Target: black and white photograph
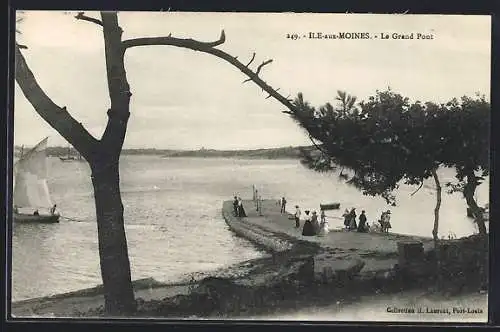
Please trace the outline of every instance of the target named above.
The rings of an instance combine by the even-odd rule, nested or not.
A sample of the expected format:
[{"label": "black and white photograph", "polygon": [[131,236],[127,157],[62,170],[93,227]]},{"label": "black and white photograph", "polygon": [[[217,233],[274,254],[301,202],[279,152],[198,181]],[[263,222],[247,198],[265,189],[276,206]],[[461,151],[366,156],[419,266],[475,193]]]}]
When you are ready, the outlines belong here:
[{"label": "black and white photograph", "polygon": [[274,13],[220,12],[49,11],[17,10],[13,69],[13,137],[8,230],[11,234],[10,315],[13,319],[38,318],[192,320],[487,323],[488,317],[489,265],[491,16],[483,15]]}]

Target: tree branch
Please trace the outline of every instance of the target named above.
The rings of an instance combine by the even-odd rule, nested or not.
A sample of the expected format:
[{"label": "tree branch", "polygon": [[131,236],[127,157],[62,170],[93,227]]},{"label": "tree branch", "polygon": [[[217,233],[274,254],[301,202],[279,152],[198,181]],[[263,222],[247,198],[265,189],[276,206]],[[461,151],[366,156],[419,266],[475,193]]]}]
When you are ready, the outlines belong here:
[{"label": "tree branch", "polygon": [[15,78],[24,95],[40,116],[75,148],[86,160],[90,160],[91,156],[95,151],[98,141],[84,128],[82,124],[76,121],[69,113],[65,107],[61,107],[55,104],[46,94],[39,85],[27,64],[25,59],[20,50],[20,45],[15,45]]},{"label": "tree branch", "polygon": [[82,20],[94,23],[98,25],[103,26],[103,22],[101,20],[84,15],[84,12],[78,12],[78,14],[74,16],[77,20]]},{"label": "tree branch", "polygon": [[320,151],[323,155],[325,157],[328,159],[330,159],[330,157],[328,155],[326,151],[325,151],[318,145],[317,144],[314,140],[312,136],[309,133],[308,136],[311,141],[318,151]]},{"label": "tree branch", "polygon": [[262,68],[264,66],[271,63],[274,60],[270,59],[266,61],[259,65],[255,74],[257,75],[261,72],[260,71]]},{"label": "tree branch", "polygon": [[254,52],[251,59],[247,64],[246,67],[248,67],[253,61],[255,59],[256,53]]},{"label": "tree branch", "polygon": [[199,51],[205,51],[208,49],[213,48],[222,44],[225,42],[225,33],[222,29],[219,39],[215,41],[209,42],[203,42],[195,40],[190,38],[186,39],[171,37],[171,34],[165,37],[148,37],[125,40],[122,42],[125,48],[128,48],[140,46],[167,45],[193,49]]},{"label": "tree branch", "polygon": [[296,112],[297,111],[294,105],[286,98],[275,90],[260,78],[258,75],[262,67],[272,62],[272,60],[268,60],[259,65],[256,72],[253,71],[229,54],[214,47],[225,42],[225,35],[223,30],[218,41],[212,42],[202,42],[192,39],[181,39],[168,36],[166,37],[160,37],[138,38],[126,40],[122,42],[125,49],[141,46],[162,45],[172,46],[189,49],[213,55],[228,62],[237,68],[249,78],[244,82],[251,80],[292,112]]},{"label": "tree branch", "polygon": [[414,192],[409,195],[412,196],[418,192],[423,186],[423,180],[420,185]]}]

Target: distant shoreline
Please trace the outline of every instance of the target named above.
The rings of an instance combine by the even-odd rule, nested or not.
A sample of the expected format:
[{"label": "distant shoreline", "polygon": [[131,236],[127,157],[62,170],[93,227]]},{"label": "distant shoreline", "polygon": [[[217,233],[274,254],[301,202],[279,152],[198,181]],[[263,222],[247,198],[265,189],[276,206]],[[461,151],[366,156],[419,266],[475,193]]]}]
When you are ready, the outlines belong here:
[{"label": "distant shoreline", "polygon": [[[122,155],[143,155],[158,156],[166,158],[177,157],[213,158],[234,158],[257,159],[299,159],[301,154],[301,149],[312,149],[308,146],[291,147],[270,148],[239,150],[220,150],[212,149],[186,150],[162,149],[149,148],[127,149],[122,149]],[[51,157],[55,157],[78,156],[76,150],[65,147],[47,147],[47,155]],[[14,156],[19,158],[21,148],[16,146],[14,150]],[[25,151],[30,148],[24,148]]]}]

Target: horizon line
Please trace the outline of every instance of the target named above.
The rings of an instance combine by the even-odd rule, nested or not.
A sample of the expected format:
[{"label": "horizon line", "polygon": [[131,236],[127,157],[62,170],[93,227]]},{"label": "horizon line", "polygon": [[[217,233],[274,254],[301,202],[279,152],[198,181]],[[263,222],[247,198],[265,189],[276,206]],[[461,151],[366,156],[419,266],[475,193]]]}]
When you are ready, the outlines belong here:
[{"label": "horizon line", "polygon": [[[214,148],[210,147],[192,148],[169,148],[147,147],[124,147],[121,151],[128,150],[150,150],[169,151],[167,150],[174,151],[211,151],[209,150],[216,151],[239,151],[243,150],[248,151],[259,150],[280,149],[291,148],[308,147],[313,145],[286,145],[288,146],[270,147],[243,148]],[[53,145],[48,145],[47,148],[58,148],[67,149],[69,146]],[[22,147],[27,148],[34,147],[35,145],[31,146],[25,145],[14,145],[14,149],[18,149]],[[69,147],[76,150],[71,144]]]}]

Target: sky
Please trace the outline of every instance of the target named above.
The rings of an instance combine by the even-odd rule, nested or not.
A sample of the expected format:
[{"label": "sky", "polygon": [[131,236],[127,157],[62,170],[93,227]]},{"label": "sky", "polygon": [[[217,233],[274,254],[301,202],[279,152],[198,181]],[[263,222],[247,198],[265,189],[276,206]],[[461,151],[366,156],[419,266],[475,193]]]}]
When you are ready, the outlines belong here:
[{"label": "sky", "polygon": [[[264,60],[273,59],[272,63],[262,69],[260,76],[285,96],[295,97],[300,91],[312,105],[319,106],[334,101],[337,89],[346,91],[361,100],[388,87],[414,100],[444,102],[452,98],[479,93],[490,96],[490,81],[491,21],[489,16],[399,15],[346,14],[236,13],[119,12],[119,22],[124,31],[123,39],[151,36],[168,36],[208,41],[217,40],[221,30],[225,30],[226,42],[218,47],[246,63],[256,51],[253,69]],[[124,148],[194,149],[204,148],[225,149],[247,149],[310,144],[306,134],[283,112],[285,108],[252,83],[241,84],[246,77],[233,66],[214,56],[170,46],[149,46],[126,50],[125,66],[132,94],[131,111]],[[74,13],[39,11],[26,11],[18,28],[22,32],[16,36],[19,42],[28,46],[23,52],[27,62],[41,86],[57,105],[63,106],[97,138],[101,137],[107,121],[106,112],[110,105],[105,70],[102,28],[92,23],[74,20]],[[49,145],[66,145],[66,141],[36,113],[15,84],[14,127],[14,144],[31,146],[49,135]],[[432,40],[367,39],[363,40],[302,39],[294,40],[285,38],[288,33],[303,35],[311,32],[335,33],[342,32],[367,32],[378,37],[381,33],[432,34]],[[85,12],[89,16],[99,18],[99,12]]]}]

